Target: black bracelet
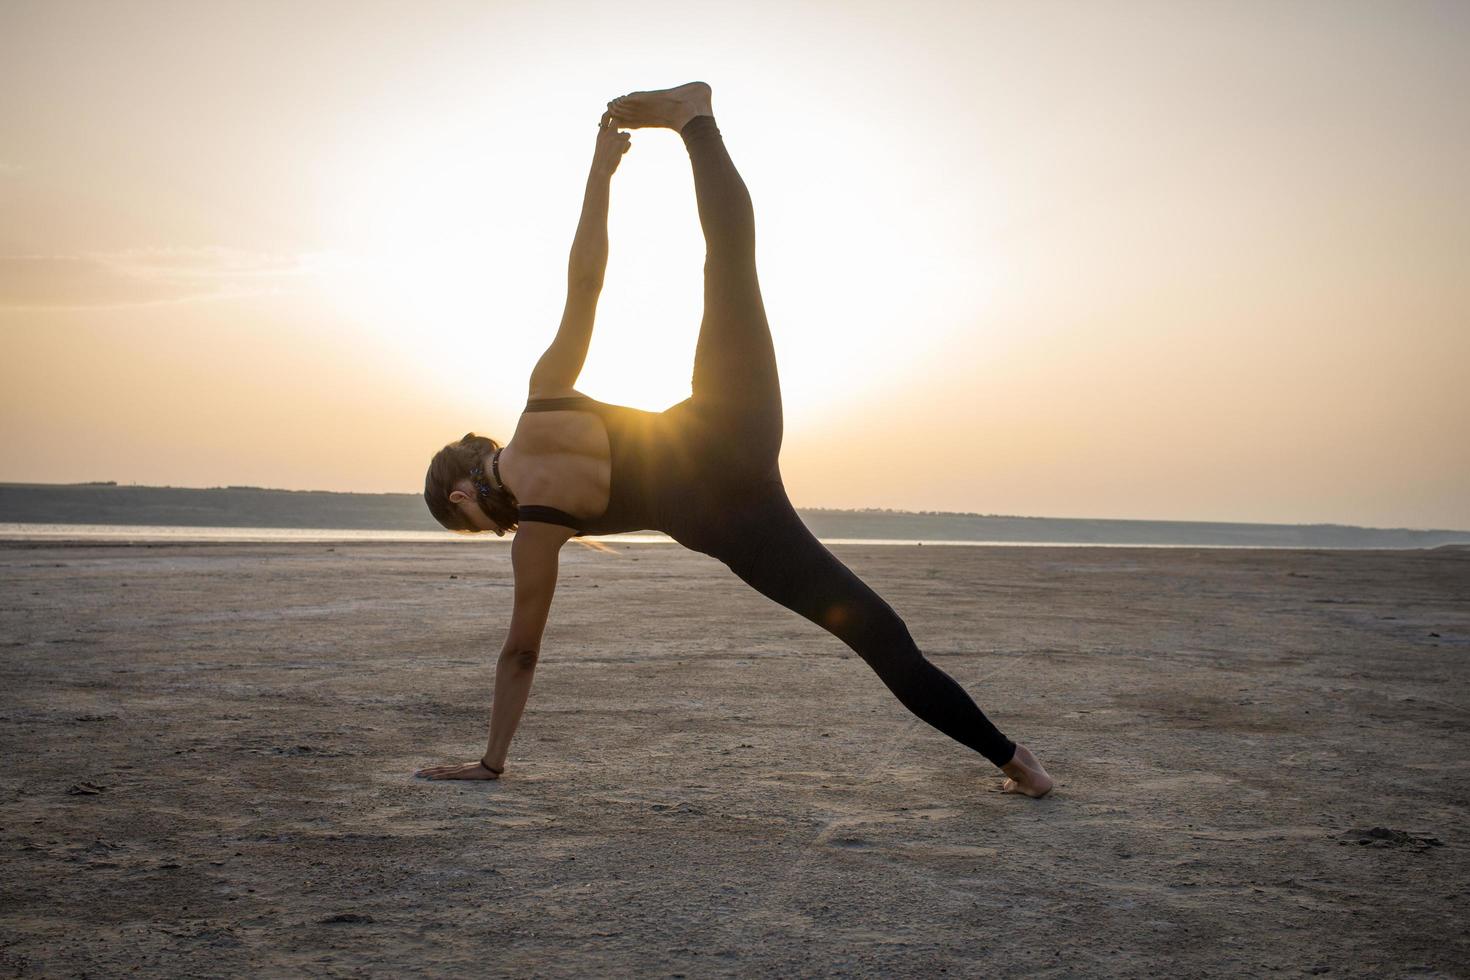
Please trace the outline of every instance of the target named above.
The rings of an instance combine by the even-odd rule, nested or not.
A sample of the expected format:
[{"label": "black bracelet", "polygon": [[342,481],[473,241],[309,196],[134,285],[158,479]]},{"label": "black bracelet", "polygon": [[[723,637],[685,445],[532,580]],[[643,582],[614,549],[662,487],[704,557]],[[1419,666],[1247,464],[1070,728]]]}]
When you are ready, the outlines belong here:
[{"label": "black bracelet", "polygon": [[492,773],[498,776],[503,774],[503,768],[499,769],[490,766],[485,762],[483,756],[479,763],[480,765]]}]

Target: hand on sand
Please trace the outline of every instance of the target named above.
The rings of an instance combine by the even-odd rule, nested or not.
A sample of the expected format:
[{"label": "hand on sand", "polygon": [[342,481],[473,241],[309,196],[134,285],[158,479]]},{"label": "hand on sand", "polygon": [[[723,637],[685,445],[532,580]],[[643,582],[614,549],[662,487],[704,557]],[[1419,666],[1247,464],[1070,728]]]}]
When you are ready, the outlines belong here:
[{"label": "hand on sand", "polygon": [[480,761],[475,762],[443,765],[425,768],[416,771],[415,776],[420,778],[435,779],[488,780],[498,779],[499,775],[486,768]]},{"label": "hand on sand", "polygon": [[593,171],[601,175],[610,176],[616,171],[622,156],[630,147],[631,134],[619,131],[612,119],[612,113],[609,109],[601,116],[594,153]]}]

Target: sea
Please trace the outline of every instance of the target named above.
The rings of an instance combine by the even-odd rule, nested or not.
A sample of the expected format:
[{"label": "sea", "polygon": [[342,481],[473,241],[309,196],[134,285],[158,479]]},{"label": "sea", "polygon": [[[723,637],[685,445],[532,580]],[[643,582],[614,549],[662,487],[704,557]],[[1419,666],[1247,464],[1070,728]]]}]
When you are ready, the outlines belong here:
[{"label": "sea", "polygon": [[[508,544],[512,536],[435,531],[355,529],[76,524],[0,523],[0,541],[19,542],[71,541],[107,543],[305,543],[414,542],[460,544]],[[1061,541],[969,540],[819,537],[825,545],[981,547],[1190,548],[1194,549],[1293,548],[1301,545],[1065,542]],[[657,532],[637,532],[594,537],[598,542],[677,545],[671,537]]]}]

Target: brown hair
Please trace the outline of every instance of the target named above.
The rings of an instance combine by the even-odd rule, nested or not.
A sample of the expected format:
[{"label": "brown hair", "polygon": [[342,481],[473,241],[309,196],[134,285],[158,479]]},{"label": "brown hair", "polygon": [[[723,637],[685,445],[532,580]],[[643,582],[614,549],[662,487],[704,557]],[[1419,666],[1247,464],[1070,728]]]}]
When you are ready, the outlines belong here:
[{"label": "brown hair", "polygon": [[[426,475],[424,496],[430,512],[441,525],[450,530],[475,532],[481,529],[467,523],[463,514],[449,499],[449,495],[460,481],[470,479],[471,469],[482,464],[483,458],[501,447],[495,440],[470,432],[457,441],[447,445],[435,454],[431,461]],[[496,527],[496,534],[501,535],[517,526],[517,501],[509,491],[501,489],[485,496],[475,493],[470,494]]]}]

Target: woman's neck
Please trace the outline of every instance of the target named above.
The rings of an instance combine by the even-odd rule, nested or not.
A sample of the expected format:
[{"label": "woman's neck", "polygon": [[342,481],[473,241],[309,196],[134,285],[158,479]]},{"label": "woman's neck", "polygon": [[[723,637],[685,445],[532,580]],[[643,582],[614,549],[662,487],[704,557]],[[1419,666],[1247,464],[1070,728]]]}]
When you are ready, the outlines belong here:
[{"label": "woman's neck", "polygon": [[489,480],[492,489],[515,496],[508,473],[509,466],[507,460],[514,457],[508,444],[499,449],[486,455],[482,462],[482,467]]}]

